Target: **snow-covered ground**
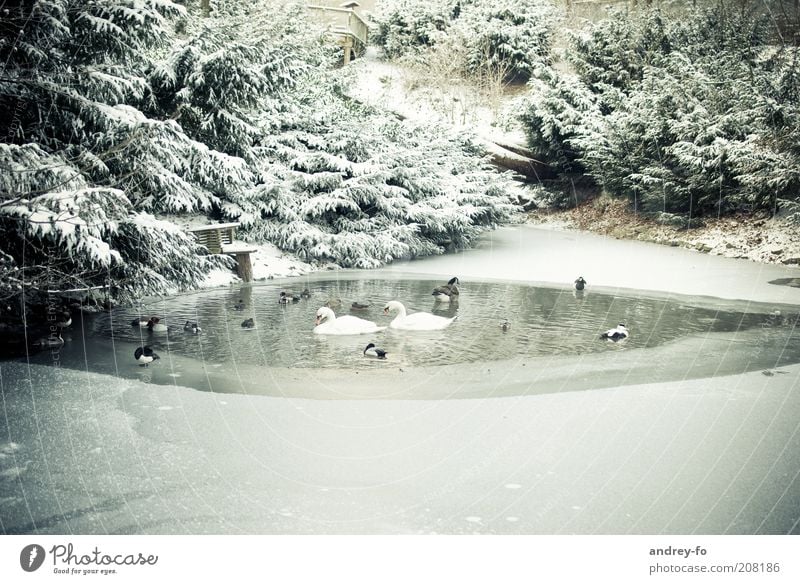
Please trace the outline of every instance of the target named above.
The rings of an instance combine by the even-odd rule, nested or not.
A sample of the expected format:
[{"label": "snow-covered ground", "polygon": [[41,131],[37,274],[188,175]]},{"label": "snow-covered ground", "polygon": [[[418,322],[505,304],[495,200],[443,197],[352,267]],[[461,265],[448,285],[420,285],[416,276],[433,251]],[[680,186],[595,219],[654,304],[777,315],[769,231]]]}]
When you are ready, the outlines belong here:
[{"label": "snow-covered ground", "polygon": [[474,133],[488,146],[495,141],[525,146],[525,138],[519,122],[507,111],[520,89],[499,86],[495,92],[480,91],[473,85],[457,79],[436,79],[431,73],[404,67],[382,60],[377,48],[369,46],[364,57],[355,61],[352,65],[356,74],[355,82],[350,88],[351,95],[362,102],[385,109],[418,123],[435,123]]},{"label": "snow-covered ground", "polygon": [[[411,395],[420,384],[454,384],[457,378],[428,371],[395,371],[373,378],[382,399],[340,398],[370,388],[348,370],[296,371],[292,382],[320,386],[340,399],[317,399],[201,392],[183,387],[151,384],[147,368],[138,380],[17,362],[0,364],[4,424],[0,428],[0,516],[6,533],[800,533],[800,364],[738,375],[645,384],[620,367],[617,386],[570,392],[534,371],[472,364],[470,384],[486,386],[481,398],[391,399],[393,395]],[[380,274],[402,278],[407,272],[459,275],[467,293],[469,277],[562,282],[583,274],[592,286],[627,286],[676,294],[705,295],[800,306],[800,290],[766,283],[794,270],[716,257],[655,245],[524,227],[489,233],[477,250],[392,266]],[[279,386],[287,379],[264,369],[245,381]],[[527,395],[499,396],[510,379],[530,386]]]}]

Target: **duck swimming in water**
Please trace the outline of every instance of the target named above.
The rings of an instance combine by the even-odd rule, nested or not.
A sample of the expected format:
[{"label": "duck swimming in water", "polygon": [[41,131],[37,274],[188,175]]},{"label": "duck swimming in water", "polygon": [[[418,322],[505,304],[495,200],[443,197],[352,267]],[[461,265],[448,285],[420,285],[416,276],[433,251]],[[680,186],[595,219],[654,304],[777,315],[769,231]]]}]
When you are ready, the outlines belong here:
[{"label": "duck swimming in water", "polygon": [[501,324],[500,326],[502,331],[506,333],[509,329],[510,331],[511,326],[508,320],[506,318]]},{"label": "duck swimming in water", "polygon": [[364,350],[363,353],[365,356],[372,357],[379,359],[386,359],[387,352],[384,350],[376,347],[374,343],[369,343]]},{"label": "duck swimming in water", "polygon": [[189,332],[193,334],[198,334],[203,330],[198,326],[199,325],[195,322],[186,321],[185,325],[184,326],[184,331]]},{"label": "duck swimming in water", "polygon": [[301,298],[307,299],[311,297],[311,294],[308,288],[306,288],[300,293]]},{"label": "duck swimming in water", "polygon": [[290,293],[286,293],[284,290],[280,294],[278,303],[283,304],[295,303],[300,301],[300,297],[294,295]]},{"label": "duck swimming in water", "polygon": [[255,327],[254,318],[250,318],[245,320],[241,323],[241,327],[247,329],[251,329]]},{"label": "duck swimming in water", "polygon": [[72,325],[72,319],[70,313],[65,311],[59,317],[53,325],[60,328],[66,328]]},{"label": "duck swimming in water", "polygon": [[150,331],[155,332],[168,332],[168,326],[160,323],[160,318],[156,317],[151,317],[147,324],[147,327]]},{"label": "duck swimming in water", "polygon": [[161,358],[148,346],[143,346],[145,347],[140,347],[135,350],[134,355],[135,360],[142,366],[148,366],[151,362]]},{"label": "duck swimming in water", "polygon": [[150,319],[146,319],[138,318],[132,321],[131,324],[134,327],[138,327],[142,328],[147,327],[150,321]]},{"label": "duck swimming in water", "polygon": [[457,277],[452,277],[446,285],[440,286],[434,289],[432,293],[436,301],[443,302],[449,302],[453,300],[458,300],[459,292],[457,285],[459,281]]},{"label": "duck swimming in water", "polygon": [[64,341],[59,331],[58,335],[52,334],[35,340],[31,345],[32,348],[36,350],[58,349],[64,345]]},{"label": "duck swimming in water", "polygon": [[623,323],[619,323],[617,327],[613,329],[610,329],[600,335],[600,339],[603,339],[611,341],[616,342],[623,340],[629,337],[629,331]]},{"label": "duck swimming in water", "polygon": [[574,281],[574,287],[576,291],[583,291],[585,287],[587,284],[586,280],[581,276]]},{"label": "duck swimming in water", "polygon": [[247,307],[242,299],[239,299],[234,307],[235,310],[240,311],[242,311]]}]

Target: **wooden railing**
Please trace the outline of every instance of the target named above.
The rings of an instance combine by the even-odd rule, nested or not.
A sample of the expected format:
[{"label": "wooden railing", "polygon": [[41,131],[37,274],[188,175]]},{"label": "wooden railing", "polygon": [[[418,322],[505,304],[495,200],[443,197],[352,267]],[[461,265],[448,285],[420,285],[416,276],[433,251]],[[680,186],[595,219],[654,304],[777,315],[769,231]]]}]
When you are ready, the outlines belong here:
[{"label": "wooden railing", "polygon": [[198,242],[207,247],[210,253],[214,254],[218,254],[222,253],[222,246],[233,242],[235,235],[235,229],[241,224],[237,223],[227,223],[225,224],[215,224],[193,228],[188,230],[195,237]]},{"label": "wooden railing", "polygon": [[318,21],[328,25],[335,34],[357,40],[363,45],[366,45],[368,38],[368,26],[364,20],[352,9],[315,5],[306,6],[315,16]]}]

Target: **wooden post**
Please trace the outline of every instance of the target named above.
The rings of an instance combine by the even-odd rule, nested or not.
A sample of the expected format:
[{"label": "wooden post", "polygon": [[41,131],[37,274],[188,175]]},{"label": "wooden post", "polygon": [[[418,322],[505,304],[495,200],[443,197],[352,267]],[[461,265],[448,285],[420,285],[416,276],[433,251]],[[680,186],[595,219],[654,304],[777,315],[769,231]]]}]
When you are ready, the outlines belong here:
[{"label": "wooden post", "polygon": [[240,278],[245,282],[251,282],[253,279],[253,275],[252,264],[250,256],[251,252],[247,251],[248,252],[236,253],[235,255],[237,263],[237,271]]},{"label": "wooden post", "polygon": [[350,63],[351,57],[351,52],[353,45],[353,41],[348,36],[344,42],[344,53],[343,64],[346,65]]}]

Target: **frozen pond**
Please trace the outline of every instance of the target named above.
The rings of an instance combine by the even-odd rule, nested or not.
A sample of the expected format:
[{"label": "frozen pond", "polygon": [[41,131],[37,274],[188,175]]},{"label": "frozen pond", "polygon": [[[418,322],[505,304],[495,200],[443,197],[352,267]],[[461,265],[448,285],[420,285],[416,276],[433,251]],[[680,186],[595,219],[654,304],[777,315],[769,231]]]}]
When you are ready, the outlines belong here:
[{"label": "frozen pond", "polygon": [[[797,276],[794,269],[716,258],[678,249],[521,227],[489,233],[477,250],[360,273],[337,272],[243,288],[211,291],[152,302],[141,313],[166,318],[171,332],[149,334],[129,326],[137,311],[77,316],[57,363],[49,352],[0,364],[4,422],[0,427],[0,529],[6,534],[379,534],[479,533],[516,534],[787,534],[800,532],[798,473],[800,466],[800,373],[797,320],[800,290],[768,282]],[[456,274],[462,281],[458,321],[441,333],[412,334],[386,330],[373,336],[324,339],[312,334],[314,312],[330,295],[342,299],[344,315],[353,300],[372,304],[361,316],[385,325],[382,304],[393,298],[405,301],[410,310],[432,311],[430,290]],[[598,340],[597,334],[621,320],[630,326],[632,338],[620,345]],[[138,367],[131,355],[145,341],[163,357],[153,367]],[[276,301],[282,288],[312,290],[313,298],[283,307]],[[369,340],[391,351],[388,361],[368,360],[360,354]],[[583,299],[574,296],[569,283],[582,273],[591,284]],[[182,331],[185,320],[198,320],[204,331],[196,337]],[[240,321],[253,317],[259,325],[255,331],[241,331]],[[513,326],[504,334],[498,323],[507,317]],[[233,309],[241,297],[246,310]]]}]

